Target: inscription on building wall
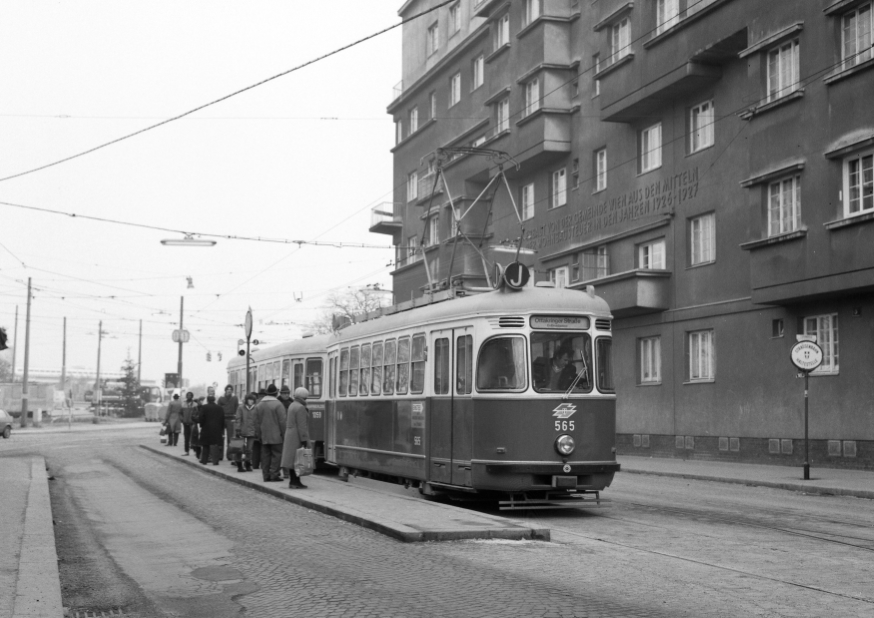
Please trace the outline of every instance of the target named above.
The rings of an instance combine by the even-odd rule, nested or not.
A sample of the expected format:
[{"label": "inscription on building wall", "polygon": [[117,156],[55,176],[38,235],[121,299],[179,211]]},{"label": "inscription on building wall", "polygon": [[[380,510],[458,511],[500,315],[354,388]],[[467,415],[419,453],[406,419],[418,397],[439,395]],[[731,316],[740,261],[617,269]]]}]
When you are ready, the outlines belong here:
[{"label": "inscription on building wall", "polygon": [[678,205],[697,197],[699,178],[698,166],[640,187],[581,208],[574,212],[551,223],[545,224],[526,232],[526,246],[536,249],[540,249],[571,240],[577,240],[627,222],[633,221],[657,214],[669,212]]}]

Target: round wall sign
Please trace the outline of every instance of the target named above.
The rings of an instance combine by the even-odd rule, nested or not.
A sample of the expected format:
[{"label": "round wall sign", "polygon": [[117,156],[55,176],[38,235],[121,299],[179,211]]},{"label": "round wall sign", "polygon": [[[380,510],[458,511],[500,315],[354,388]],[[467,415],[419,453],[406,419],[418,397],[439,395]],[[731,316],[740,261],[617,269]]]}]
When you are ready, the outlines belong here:
[{"label": "round wall sign", "polygon": [[820,366],[823,360],[823,352],[819,345],[811,341],[800,341],[791,348],[790,356],[793,364],[799,369],[803,371],[811,371]]},{"label": "round wall sign", "polygon": [[513,262],[506,267],[503,275],[504,281],[509,288],[516,290],[522,289],[527,283],[530,277],[530,271],[526,266],[518,262]]}]

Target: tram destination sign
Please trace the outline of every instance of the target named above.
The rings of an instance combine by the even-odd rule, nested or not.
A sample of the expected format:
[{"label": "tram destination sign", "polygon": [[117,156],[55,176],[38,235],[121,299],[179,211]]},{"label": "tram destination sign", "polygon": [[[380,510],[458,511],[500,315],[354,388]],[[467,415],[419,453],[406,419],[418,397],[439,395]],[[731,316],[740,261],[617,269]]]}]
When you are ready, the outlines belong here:
[{"label": "tram destination sign", "polygon": [[531,329],[560,330],[585,330],[589,328],[590,322],[588,317],[578,316],[536,316],[532,316],[530,320]]},{"label": "tram destination sign", "polygon": [[809,372],[820,366],[823,360],[823,352],[820,346],[816,343],[812,341],[800,341],[792,347],[790,354],[792,362],[799,370]]}]

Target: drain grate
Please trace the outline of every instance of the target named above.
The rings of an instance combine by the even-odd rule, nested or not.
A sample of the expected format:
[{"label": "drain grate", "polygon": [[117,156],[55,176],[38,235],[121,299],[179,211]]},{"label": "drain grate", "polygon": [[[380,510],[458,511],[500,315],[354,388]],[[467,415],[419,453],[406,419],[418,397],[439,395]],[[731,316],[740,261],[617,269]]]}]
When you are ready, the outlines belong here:
[{"label": "drain grate", "polygon": [[122,616],[132,616],[126,613],[120,608],[111,608],[107,610],[77,609],[73,609],[66,613],[65,615],[71,618],[98,618]]}]

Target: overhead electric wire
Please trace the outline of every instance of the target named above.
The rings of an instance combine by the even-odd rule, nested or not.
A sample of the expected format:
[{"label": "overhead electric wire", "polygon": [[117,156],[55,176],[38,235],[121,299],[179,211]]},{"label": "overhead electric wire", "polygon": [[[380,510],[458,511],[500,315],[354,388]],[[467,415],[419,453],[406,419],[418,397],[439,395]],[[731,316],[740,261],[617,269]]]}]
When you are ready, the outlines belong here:
[{"label": "overhead electric wire", "polygon": [[0,182],[6,181],[41,171],[84,156],[186,117],[195,113],[294,72],[344,51],[394,29],[453,2],[457,0],[445,0],[434,6],[391,26],[289,69],[279,73],[185,112],[136,131],[78,153],[44,165],[0,178]]}]

